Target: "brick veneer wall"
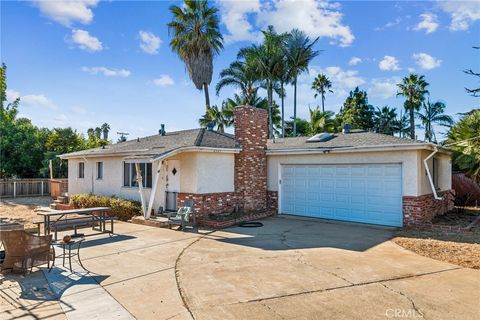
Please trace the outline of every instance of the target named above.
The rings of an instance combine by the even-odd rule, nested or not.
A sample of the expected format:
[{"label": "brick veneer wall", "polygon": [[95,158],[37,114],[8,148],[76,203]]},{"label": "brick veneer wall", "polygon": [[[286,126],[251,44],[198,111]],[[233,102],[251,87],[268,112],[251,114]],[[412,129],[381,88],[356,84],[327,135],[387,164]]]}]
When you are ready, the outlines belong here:
[{"label": "brick veneer wall", "polygon": [[196,218],[200,219],[207,218],[209,214],[226,214],[231,213],[235,211],[238,204],[238,198],[234,192],[226,192],[222,193],[195,194],[187,193],[179,193],[177,202],[180,207],[184,202],[193,201],[193,210]]},{"label": "brick veneer wall", "polygon": [[268,115],[266,110],[261,109],[249,106],[240,106],[235,109],[234,119],[235,137],[237,143],[241,146],[242,151],[235,155],[235,162],[234,179],[235,191],[239,200],[240,210],[244,212],[258,212],[266,209],[267,203],[267,164],[266,147],[268,136]]},{"label": "brick veneer wall", "polygon": [[275,214],[279,213],[278,212],[278,191],[267,191],[267,210],[272,213]]},{"label": "brick veneer wall", "polygon": [[403,196],[403,222],[405,226],[419,225],[431,221],[436,215],[443,214],[449,210],[453,209],[454,190],[447,190],[449,191],[440,192],[438,195],[443,197],[443,200],[436,200],[432,194],[415,197],[413,196]]}]

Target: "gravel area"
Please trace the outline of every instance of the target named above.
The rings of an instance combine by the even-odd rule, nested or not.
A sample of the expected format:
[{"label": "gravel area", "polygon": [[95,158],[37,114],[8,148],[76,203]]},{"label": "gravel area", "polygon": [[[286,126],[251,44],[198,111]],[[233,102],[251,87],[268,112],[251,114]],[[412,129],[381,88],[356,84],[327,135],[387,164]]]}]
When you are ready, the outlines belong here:
[{"label": "gravel area", "polygon": [[475,228],[472,232],[459,234],[444,234],[437,231],[425,231],[410,229],[406,229],[398,232],[397,236],[392,240],[397,244],[418,254],[434,259],[447,262],[469,268],[480,269],[480,232],[479,228]]},{"label": "gravel area", "polygon": [[35,210],[44,209],[48,209],[49,204],[53,201],[51,197],[24,197],[26,198],[4,199],[0,199],[0,218],[5,221],[14,222],[18,222],[24,224],[26,228],[35,227],[31,222],[42,220],[37,214]]}]

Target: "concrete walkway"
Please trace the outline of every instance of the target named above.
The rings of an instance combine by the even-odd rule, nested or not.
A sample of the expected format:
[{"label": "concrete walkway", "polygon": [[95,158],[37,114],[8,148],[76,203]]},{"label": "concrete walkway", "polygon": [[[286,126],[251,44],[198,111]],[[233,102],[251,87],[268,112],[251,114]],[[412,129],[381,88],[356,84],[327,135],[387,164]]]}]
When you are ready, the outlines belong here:
[{"label": "concrete walkway", "polygon": [[[10,294],[10,304],[5,302],[6,283],[14,287],[15,279],[6,281],[0,285],[2,313],[0,319],[14,319],[23,314],[25,319],[59,318],[80,319],[134,318],[141,319],[372,319],[398,318],[453,319],[476,319],[480,306],[480,273],[476,271],[422,257],[403,249],[390,241],[392,230],[361,225],[323,222],[316,220],[270,218],[262,221],[265,225],[260,228],[234,228],[213,232],[184,232],[119,222],[116,226],[117,235],[110,237],[106,235],[88,236],[81,250],[83,263],[90,273],[57,273],[47,275],[52,284],[64,284],[45,288],[43,311],[35,299],[37,309],[28,309],[27,299],[12,306],[16,294]],[[33,289],[22,284],[16,292],[25,296]],[[44,276],[35,273],[39,284]],[[9,305],[8,312],[3,312],[4,305]],[[55,299],[55,294],[60,298],[61,305]]]}]

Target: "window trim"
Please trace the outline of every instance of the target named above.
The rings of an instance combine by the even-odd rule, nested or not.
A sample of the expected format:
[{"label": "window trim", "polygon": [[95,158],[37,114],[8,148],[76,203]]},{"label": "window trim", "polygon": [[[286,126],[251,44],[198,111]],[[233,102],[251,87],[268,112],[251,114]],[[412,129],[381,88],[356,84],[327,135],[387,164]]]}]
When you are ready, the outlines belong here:
[{"label": "window trim", "polygon": [[[132,178],[131,180],[132,174],[132,170],[137,162],[131,162],[123,161],[123,166],[122,173],[123,177],[122,188],[138,188],[138,185],[134,185]],[[152,188],[153,178],[153,167],[152,163],[148,162],[138,162],[139,165],[145,165],[145,169],[146,173],[142,174],[143,178],[143,188],[146,189],[150,189]],[[128,169],[129,185],[125,185],[125,175],[126,171],[125,170],[125,165],[128,164]],[[148,181],[148,171],[150,171],[150,174],[151,180],[149,185]]]},{"label": "window trim", "polygon": [[[77,179],[84,179],[85,177],[85,162],[81,161],[82,162],[78,162],[77,171]],[[81,173],[83,174],[80,174]]]},{"label": "window trim", "polygon": [[[103,180],[104,174],[104,162],[102,161],[97,161],[96,164],[96,180]],[[99,169],[99,165],[101,165],[101,169],[100,171]],[[100,176],[99,178],[99,174],[101,170],[101,178]]]}]

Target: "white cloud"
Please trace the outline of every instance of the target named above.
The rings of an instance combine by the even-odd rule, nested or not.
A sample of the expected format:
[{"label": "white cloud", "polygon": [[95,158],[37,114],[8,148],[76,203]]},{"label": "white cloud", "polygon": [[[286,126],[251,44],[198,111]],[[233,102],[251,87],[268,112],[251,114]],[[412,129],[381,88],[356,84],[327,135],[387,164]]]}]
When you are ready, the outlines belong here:
[{"label": "white cloud", "polygon": [[87,113],[87,110],[84,108],[77,106],[73,106],[71,109],[74,114],[78,115],[82,115]]},{"label": "white cloud", "polygon": [[7,89],[6,92],[6,97],[8,102],[12,102],[18,98],[20,97],[20,93],[17,91],[9,89]]},{"label": "white cloud", "polygon": [[448,28],[453,31],[461,31],[468,30],[471,25],[478,20],[480,20],[480,1],[476,0],[477,1],[439,1],[440,8],[451,16],[451,22]]},{"label": "white cloud", "polygon": [[96,74],[103,74],[104,76],[111,77],[127,77],[132,73],[128,70],[122,69],[109,69],[105,67],[84,67],[86,66],[82,67],[82,71],[95,75]]},{"label": "white cloud", "polygon": [[13,102],[15,99],[20,98],[20,105],[27,107],[34,107],[45,108],[54,110],[58,108],[52,101],[43,94],[33,94],[23,95],[19,92],[11,89],[6,89],[6,97],[8,102]]},{"label": "white cloud", "polygon": [[332,66],[324,68],[321,68],[313,66],[310,69],[308,74],[302,75],[299,79],[300,82],[308,85],[312,96],[313,96],[313,92],[310,88],[313,81],[318,74],[322,73],[326,75],[332,83],[332,89],[335,95],[340,97],[343,96],[356,87],[361,85],[365,83],[365,80],[359,76],[358,71],[354,70],[344,70],[340,67],[336,66]]},{"label": "white cloud", "polygon": [[440,66],[442,61],[442,60],[434,58],[428,54],[424,53],[415,53],[414,55],[413,53],[413,58],[415,61],[415,63],[423,69],[428,70],[436,68]]},{"label": "white cloud", "polygon": [[278,0],[262,8],[261,13],[257,15],[257,22],[260,27],[264,28],[269,25],[274,25],[279,32],[285,32],[289,31],[293,28],[297,28],[303,31],[310,37],[330,38],[340,42],[340,46],[345,47],[350,45],[355,38],[349,26],[343,24],[342,21],[343,14],[339,11],[339,3],[329,3],[325,1],[305,0],[300,3],[294,0]]},{"label": "white cloud", "polygon": [[93,36],[90,35],[88,31],[83,30],[79,29],[73,29],[72,32],[72,36],[71,38],[72,42],[76,44],[80,48],[83,50],[91,52],[99,51],[103,50],[103,46],[101,41],[97,38]]},{"label": "white cloud", "polygon": [[68,117],[64,114],[59,114],[54,117],[54,121],[55,121],[63,123],[67,121],[68,121]]},{"label": "white cloud", "polygon": [[407,71],[411,73],[415,72],[415,68],[411,67],[410,67],[406,69],[409,70]]},{"label": "white cloud", "polygon": [[395,71],[400,70],[399,62],[396,58],[392,56],[386,55],[379,63],[378,65],[381,70],[384,71]]},{"label": "white cloud", "polygon": [[144,31],[140,30],[142,31],[139,31],[140,40],[141,40],[140,44],[140,48],[145,52],[149,54],[157,54],[159,49],[162,42],[162,41],[159,37],[154,34],[150,32]]},{"label": "white cloud", "polygon": [[302,1],[301,4],[293,0],[281,0],[271,1],[261,4],[259,0],[249,0],[245,1],[219,1],[221,17],[221,21],[225,26],[228,32],[225,37],[227,43],[238,41],[257,41],[261,38],[261,34],[256,29],[264,29],[269,25],[274,25],[277,31],[282,32],[290,31],[293,28],[297,28],[303,31],[310,37],[330,38],[340,43],[340,46],[347,46],[351,44],[355,38],[349,26],[343,24],[342,19],[343,15],[339,10],[339,4],[324,1],[306,0]]},{"label": "white cloud", "polygon": [[397,91],[397,83],[400,83],[401,79],[398,77],[393,77],[384,79],[376,78],[372,79],[371,83],[371,87],[369,88],[368,92],[370,96],[383,99],[387,99],[396,95]]},{"label": "white cloud", "polygon": [[436,31],[439,27],[437,15],[436,15],[432,13],[425,13],[420,15],[421,21],[415,26],[414,30],[419,31],[425,30],[425,33],[428,34]]},{"label": "white cloud", "polygon": [[158,78],[153,80],[153,83],[158,86],[163,86],[161,87],[169,86],[173,85],[175,83],[174,81],[169,75],[163,74]]},{"label": "white cloud", "polygon": [[398,17],[393,21],[387,22],[386,24],[380,27],[377,27],[373,30],[377,31],[381,31],[386,29],[389,28],[393,27],[399,24],[402,20],[402,19]]},{"label": "white cloud", "polygon": [[91,8],[96,6],[100,0],[82,0],[70,1],[66,0],[62,1],[52,1],[48,0],[40,1],[38,0],[33,3],[39,8],[41,13],[51,19],[59,23],[68,27],[73,23],[76,22],[87,24],[91,22],[94,16]]},{"label": "white cloud", "polygon": [[362,59],[358,57],[353,57],[349,60],[348,64],[352,66],[354,66],[362,62]]},{"label": "white cloud", "polygon": [[225,26],[228,32],[225,36],[225,41],[228,43],[239,41],[257,41],[260,36],[259,32],[254,31],[254,28],[248,19],[249,15],[259,12],[261,7],[259,0],[249,0],[245,1],[223,1],[219,2],[221,21]]}]

